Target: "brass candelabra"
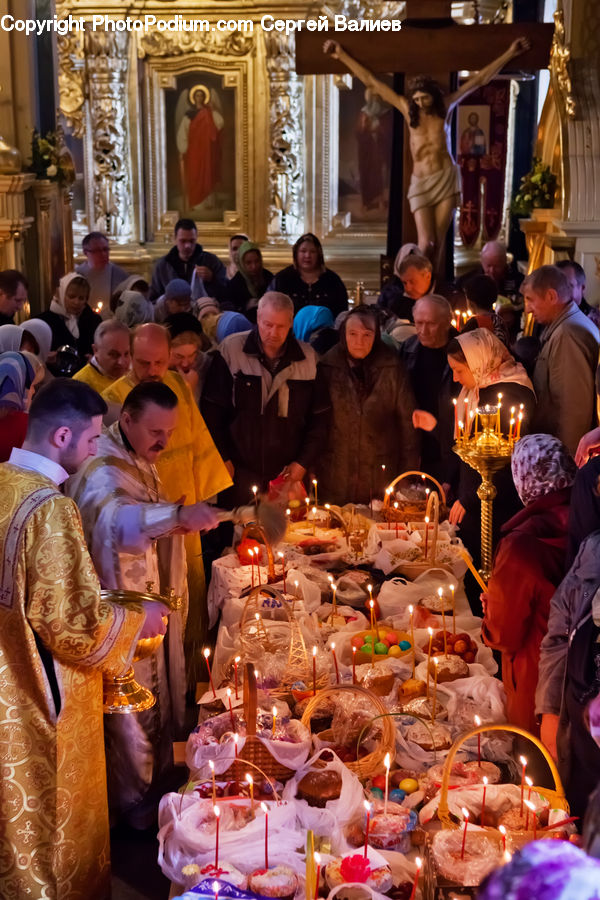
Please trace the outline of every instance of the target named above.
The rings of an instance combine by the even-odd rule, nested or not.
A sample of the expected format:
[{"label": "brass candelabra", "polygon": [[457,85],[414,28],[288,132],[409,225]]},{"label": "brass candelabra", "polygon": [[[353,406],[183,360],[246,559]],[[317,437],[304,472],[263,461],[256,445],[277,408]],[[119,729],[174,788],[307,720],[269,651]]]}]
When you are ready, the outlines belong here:
[{"label": "brass candelabra", "polygon": [[[466,463],[478,472],[482,479],[477,494],[481,502],[481,565],[480,572],[486,583],[491,573],[492,565],[492,527],[493,501],[497,494],[497,489],[493,482],[493,476],[510,461],[515,443],[520,437],[521,414],[517,427],[513,429],[513,419],[508,437],[503,436],[500,426],[500,406],[485,406],[477,409],[474,419],[474,432],[467,426],[459,423],[459,436],[453,448],[454,452]],[[481,421],[481,431],[478,427],[478,417]]]}]

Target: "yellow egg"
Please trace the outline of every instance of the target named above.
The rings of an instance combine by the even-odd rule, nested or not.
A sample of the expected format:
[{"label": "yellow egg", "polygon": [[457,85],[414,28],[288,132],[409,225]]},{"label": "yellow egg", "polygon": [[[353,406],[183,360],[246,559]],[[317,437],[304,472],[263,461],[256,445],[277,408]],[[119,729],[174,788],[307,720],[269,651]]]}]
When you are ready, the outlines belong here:
[{"label": "yellow egg", "polygon": [[389,649],[388,654],[391,657],[397,658],[402,656],[403,652],[400,648],[400,647],[396,645],[392,645]]},{"label": "yellow egg", "polygon": [[405,778],[399,783],[398,787],[400,790],[404,790],[407,794],[411,794],[418,789],[418,783],[415,779],[411,778]]}]

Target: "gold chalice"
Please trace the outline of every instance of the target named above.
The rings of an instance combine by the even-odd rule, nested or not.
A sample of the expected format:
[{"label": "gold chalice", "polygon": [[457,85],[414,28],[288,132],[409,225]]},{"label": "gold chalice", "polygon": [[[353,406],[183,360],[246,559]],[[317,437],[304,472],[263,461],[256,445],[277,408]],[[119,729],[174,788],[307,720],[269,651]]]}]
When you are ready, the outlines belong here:
[{"label": "gold chalice", "polygon": [[[103,712],[109,714],[126,714],[140,712],[150,709],[155,703],[156,699],[150,690],[138,683],[135,679],[133,665],[121,676],[103,676]],[[101,590],[101,597],[114,604],[130,608],[142,602],[159,602],[176,612],[181,606],[181,598],[175,596],[175,591],[171,589],[167,597],[153,592],[153,583],[148,582],[146,593],[124,590]],[[151,656],[157,651],[164,639],[164,635],[157,635],[151,638],[144,638],[137,641],[133,663]],[[168,619],[163,616],[163,622],[167,625]]]}]

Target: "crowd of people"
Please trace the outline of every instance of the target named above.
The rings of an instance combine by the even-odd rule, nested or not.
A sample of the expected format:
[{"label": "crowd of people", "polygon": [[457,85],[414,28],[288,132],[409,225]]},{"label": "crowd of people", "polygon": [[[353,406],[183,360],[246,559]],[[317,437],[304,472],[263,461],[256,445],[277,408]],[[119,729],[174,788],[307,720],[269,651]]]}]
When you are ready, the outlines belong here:
[{"label": "crowd of people", "polygon": [[[483,639],[500,653],[510,721],[538,734],[562,766],[572,807],[580,814],[600,775],[600,750],[585,720],[586,703],[600,692],[600,611],[596,597],[600,582],[600,512],[596,378],[600,339],[597,310],[585,303],[583,270],[574,262],[542,267],[522,279],[497,241],[483,247],[480,267],[448,290],[434,282],[431,262],[412,244],[400,249],[393,272],[376,305],[351,307],[340,276],[327,267],[319,238],[306,233],[294,244],[291,264],[275,275],[264,267],[260,247],[243,234],[231,237],[228,265],[201,247],[193,220],[178,221],[171,250],[156,262],[150,283],[111,264],[107,237],[95,231],[82,241],[86,263],[62,277],[48,310],[17,325],[14,320],[27,301],[27,279],[15,270],[0,272],[0,450],[2,575],[0,648],[5,664],[0,700],[22,738],[19,746],[37,749],[26,773],[13,758],[1,790],[49,796],[44,816],[35,816],[41,844],[66,846],[84,831],[91,837],[84,853],[57,874],[53,851],[38,857],[36,867],[16,864],[10,878],[25,895],[33,883],[48,883],[61,896],[61,877],[76,885],[107,878],[106,776],[102,749],[95,738],[102,731],[99,673],[120,671],[130,663],[136,638],[163,633],[166,608],[149,602],[117,607],[99,589],[174,592],[183,602],[171,615],[167,639],[154,661],[136,665],[136,678],[161,696],[160,708],[139,715],[111,717],[105,729],[110,811],[140,827],[150,824],[172,740],[182,726],[186,692],[207,634],[204,561],[225,547],[231,534],[219,522],[213,504],[229,509],[284,483],[286,496],[301,495],[302,485],[316,478],[322,498],[332,504],[372,504],[395,474],[421,468],[441,482],[449,500],[449,516],[478,566],[480,557],[479,477],[451,451],[458,431],[455,406],[469,423],[479,405],[501,401],[500,425],[507,434],[513,408],[523,412],[522,433],[510,465],[498,474],[493,526],[497,551],[487,592],[468,591],[474,611],[483,609]],[[33,808],[15,799],[14,816],[0,839],[3,857],[17,857],[24,847],[20,829]],[[59,811],[82,788],[89,799],[67,823]],[[74,773],[68,751],[77,745],[80,764]],[[534,328],[523,330],[527,314],[533,314]],[[213,532],[203,551],[200,533]]]}]

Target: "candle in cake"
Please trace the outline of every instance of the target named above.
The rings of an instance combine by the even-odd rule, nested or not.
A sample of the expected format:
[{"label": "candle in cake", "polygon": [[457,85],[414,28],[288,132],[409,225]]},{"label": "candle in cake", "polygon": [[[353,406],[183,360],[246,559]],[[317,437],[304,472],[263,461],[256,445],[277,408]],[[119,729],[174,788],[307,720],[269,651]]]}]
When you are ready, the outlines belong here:
[{"label": "candle in cake", "polygon": [[503,853],[506,853],[506,829],[504,825],[499,825],[498,829],[502,836],[503,846]]},{"label": "candle in cake", "polygon": [[255,545],[254,550],[254,555],[256,562],[256,568],[257,584],[261,584],[261,575],[260,571],[261,559],[261,552],[259,547]]},{"label": "candle in cake", "polygon": [[414,607],[409,604],[408,611],[409,609],[410,621],[411,644],[412,646],[412,677],[415,678],[416,660],[415,642],[414,635]]},{"label": "candle in cake", "polygon": [[273,705],[272,710],[272,737],[276,736],[275,735],[276,724],[277,714],[277,707]]},{"label": "candle in cake", "polygon": [[212,887],[214,895],[215,900],[218,900],[219,894],[219,884],[217,881],[213,881]]},{"label": "candle in cake", "polygon": [[528,793],[527,798],[530,802],[531,798],[531,795],[533,783],[532,779],[528,776],[526,776],[525,781],[528,787]]},{"label": "candle in cake", "polygon": [[308,523],[309,515],[310,498],[306,497],[305,499],[306,509],[306,519]]},{"label": "candle in cake", "polygon": [[238,689],[238,665],[241,660],[241,656],[236,656],[234,660],[234,674],[235,692],[236,700],[240,699],[239,698]]},{"label": "candle in cake", "polygon": [[355,657],[357,650],[356,646],[352,646],[352,683],[356,685]]},{"label": "candle in cake", "polygon": [[340,684],[340,678],[338,664],[336,655],[335,650],[335,643],[331,642],[330,646],[332,653],[334,663],[336,679],[336,684]]},{"label": "candle in cake", "polygon": [[[374,631],[374,602],[372,599],[369,601],[370,615],[370,627],[371,631]],[[369,588],[371,587],[369,584]]]},{"label": "candle in cake", "polygon": [[[478,766],[481,767],[481,733],[477,733],[478,753]],[[479,716],[475,714],[474,719],[475,728],[479,728],[481,725],[481,720]]]},{"label": "candle in cake", "polygon": [[314,501],[315,507],[318,507],[318,501],[317,484],[317,480],[313,478],[312,482],[314,490]]},{"label": "candle in cake", "polygon": [[369,830],[370,820],[371,805],[368,801],[364,801],[364,805],[366,810],[366,823],[365,834],[364,855],[364,859],[367,859]]},{"label": "candle in cake", "polygon": [[317,511],[317,507],[313,505],[312,510],[313,518],[312,531],[314,537],[316,534],[316,527]]},{"label": "candle in cake", "polygon": [[314,896],[314,900],[317,900],[319,892],[319,888],[321,868],[321,858],[319,853],[315,851],[314,855],[314,859],[316,864],[315,889]]},{"label": "candle in cake", "polygon": [[447,641],[446,626],[444,605],[443,588],[439,587],[437,591],[440,600],[442,620],[443,635],[444,645],[444,655],[447,659],[448,654],[447,649]]},{"label": "candle in cake", "polygon": [[238,753],[239,735],[236,731],[234,734],[234,754],[236,760],[238,757]]},{"label": "candle in cake", "polygon": [[452,615],[453,625],[453,634],[456,634],[456,626],[455,603],[455,584],[450,584],[449,587],[451,594]]},{"label": "candle in cake", "polygon": [[231,696],[232,692],[229,686],[226,691],[230,716],[231,723],[232,729],[235,733],[235,721],[232,706]]},{"label": "candle in cake", "polygon": [[250,773],[245,773],[245,779],[249,786],[250,800],[250,806],[251,812],[254,808],[254,791],[253,778]]},{"label": "candle in cake", "polygon": [[248,555],[250,556],[251,560],[251,587],[254,588],[254,552],[252,549],[248,549]]},{"label": "candle in cake", "polygon": [[219,859],[219,829],[220,811],[219,807],[215,804],[213,808],[216,821],[216,830],[215,853],[215,869],[218,869]]},{"label": "candle in cake", "polygon": [[211,771],[212,783],[212,798],[213,806],[216,802],[216,790],[215,773],[215,769],[213,760],[209,760],[209,767]]},{"label": "candle in cake", "polygon": [[433,634],[433,630],[430,626],[428,629],[429,639],[427,662],[426,692],[427,699],[429,699],[429,674],[431,658],[432,646]]},{"label": "candle in cake", "polygon": [[486,793],[488,782],[487,776],[483,776],[483,791],[482,800],[481,817],[480,821],[481,827],[484,827],[485,811]]},{"label": "candle in cake", "polygon": [[424,520],[425,524],[424,541],[424,557],[426,558],[428,554],[428,535],[429,517],[425,516]]},{"label": "candle in cake", "polygon": [[422,861],[420,857],[416,857],[415,861],[416,869],[415,877],[413,882],[411,894],[408,900],[415,900],[419,877],[422,866]]},{"label": "candle in cake", "polygon": [[389,790],[389,776],[391,763],[390,754],[391,753],[387,752],[384,759],[385,773],[385,783],[384,806],[384,815],[388,814],[387,813],[388,800]]},{"label": "candle in cake", "polygon": [[268,809],[267,805],[263,802],[261,802],[261,808],[265,815],[265,868],[267,871],[269,867],[268,856]]},{"label": "candle in cake", "polygon": [[313,645],[312,652],[312,661],[313,683],[313,696],[317,695],[316,694],[316,661],[317,647]]},{"label": "candle in cake", "polygon": [[203,652],[205,659],[208,672],[209,680],[210,685],[213,692],[213,697],[216,698],[216,693],[213,681],[212,676],[211,670],[209,662],[210,650],[209,648],[205,648]]},{"label": "candle in cake", "polygon": [[535,805],[532,801],[524,800],[525,804],[527,808],[526,820],[525,825],[525,830],[528,831],[529,829],[529,816],[531,811],[532,816],[533,828],[533,840],[536,841],[537,831],[537,818]]},{"label": "candle in cake", "polygon": [[527,762],[526,758],[523,756],[518,757],[522,767],[521,779],[520,792],[520,815],[523,816],[524,791],[525,781],[525,777]]},{"label": "candle in cake", "polygon": [[[398,521],[396,516],[395,527],[395,538],[398,539]],[[398,501],[394,501],[394,508],[397,512],[399,506]]]},{"label": "candle in cake", "polygon": [[286,579],[285,560],[283,552],[279,551],[278,556],[281,560],[282,570],[283,592],[286,593]]},{"label": "candle in cake", "polygon": [[337,598],[336,600],[337,585],[333,584],[332,585],[332,616],[336,615],[337,611]]},{"label": "candle in cake", "polygon": [[469,814],[468,810],[466,808],[462,808],[462,813],[464,820],[464,827],[462,843],[461,848],[461,859],[464,859],[464,856],[466,840],[468,824]]},{"label": "candle in cake", "polygon": [[434,671],[434,685],[433,689],[432,710],[431,717],[432,725],[435,725],[435,719],[436,697],[437,693],[438,671],[438,661],[437,657],[433,657]]}]

